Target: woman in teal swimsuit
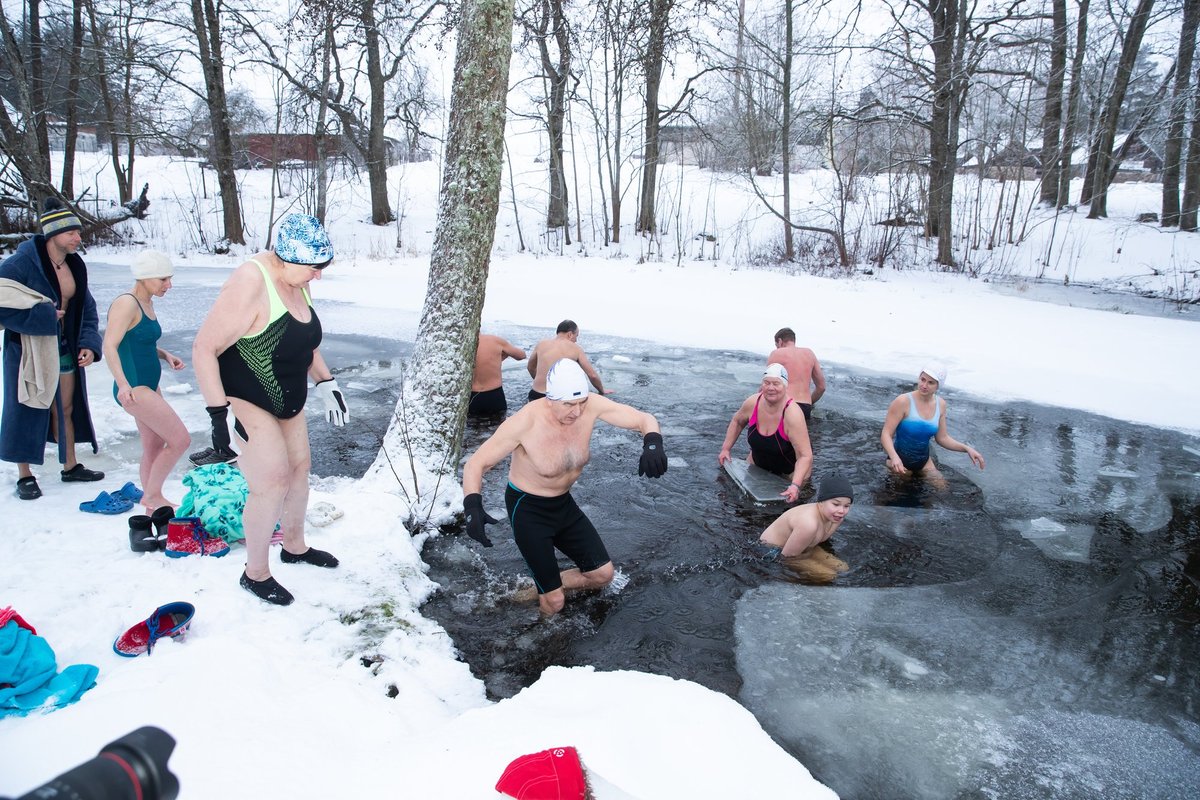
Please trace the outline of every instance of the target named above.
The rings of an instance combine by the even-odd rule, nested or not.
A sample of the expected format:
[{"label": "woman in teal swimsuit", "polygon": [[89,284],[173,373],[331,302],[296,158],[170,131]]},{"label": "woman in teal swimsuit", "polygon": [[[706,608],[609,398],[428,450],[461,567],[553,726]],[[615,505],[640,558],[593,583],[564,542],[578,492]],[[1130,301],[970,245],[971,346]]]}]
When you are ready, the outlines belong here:
[{"label": "woman in teal swimsuit", "polygon": [[103,344],[104,360],[114,378],[113,393],[118,404],[135,419],[142,445],[139,475],[143,490],[142,504],[151,510],[166,506],[175,507],[179,504],[163,497],[163,483],[189,445],[190,437],[185,425],[160,393],[161,360],[177,371],[186,366],[181,359],[156,345],[162,333],[152,299],[163,296],[172,286],[173,267],[168,256],[157,251],[146,251],[137,255],[130,266],[136,283],[131,291],[118,296],[110,306]]},{"label": "woman in teal swimsuit", "polygon": [[897,396],[889,406],[881,434],[881,443],[887,455],[887,468],[894,473],[904,475],[917,473],[940,479],[940,474],[930,454],[930,440],[949,450],[966,453],[979,469],[984,469],[984,460],[981,454],[973,448],[954,439],[947,432],[947,402],[936,394],[946,378],[946,369],[938,364],[930,364],[919,374],[917,390]]},{"label": "woman in teal swimsuit", "polygon": [[304,409],[311,377],[329,422],[339,427],[350,419],[344,397],[318,349],[323,331],[307,290],[333,259],[333,249],[326,231],[314,217],[294,213],[281,220],[273,251],[260,253],[237,268],[224,286],[196,336],[193,351],[194,369],[212,421],[214,451],[229,452],[230,438],[227,418],[230,407],[247,434],[237,462],[250,489],[242,516],[248,560],[239,585],[266,602],[288,605],[295,598],[271,576],[268,559],[272,532],[279,523],[283,535],[282,564],[302,563],[331,569],[339,564],[334,555],[305,545],[304,526],[309,490],[310,451]]}]

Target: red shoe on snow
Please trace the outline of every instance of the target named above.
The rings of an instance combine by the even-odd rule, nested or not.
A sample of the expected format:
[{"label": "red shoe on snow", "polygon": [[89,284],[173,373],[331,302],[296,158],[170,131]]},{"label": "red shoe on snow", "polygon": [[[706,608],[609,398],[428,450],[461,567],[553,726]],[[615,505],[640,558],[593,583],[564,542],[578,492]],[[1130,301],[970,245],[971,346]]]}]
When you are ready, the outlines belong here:
[{"label": "red shoe on snow", "polygon": [[187,631],[194,615],[194,605],[186,602],[173,602],[157,608],[146,620],[135,625],[115,640],[113,647],[115,653],[124,657],[135,657],[144,653],[151,653],[154,645],[159,639],[182,637]]},{"label": "red shoe on snow", "polygon": [[220,557],[229,552],[229,545],[220,538],[209,534],[198,517],[177,517],[168,522],[165,552],[166,557],[177,558],[193,555]]}]

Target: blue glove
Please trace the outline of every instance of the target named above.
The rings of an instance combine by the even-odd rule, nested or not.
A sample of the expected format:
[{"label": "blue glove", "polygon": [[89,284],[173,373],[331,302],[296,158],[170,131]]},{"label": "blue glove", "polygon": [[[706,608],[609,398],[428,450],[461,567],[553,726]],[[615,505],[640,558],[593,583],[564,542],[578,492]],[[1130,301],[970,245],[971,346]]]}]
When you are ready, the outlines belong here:
[{"label": "blue glove", "polygon": [[643,449],[640,460],[638,474],[653,478],[659,478],[667,471],[668,461],[663,448],[663,442],[661,434],[657,432],[646,433],[644,438]]},{"label": "blue glove", "polygon": [[485,524],[498,522],[483,510],[482,497],[480,493],[473,493],[465,496],[463,501],[466,520],[467,534],[485,547],[493,547],[485,532]]}]

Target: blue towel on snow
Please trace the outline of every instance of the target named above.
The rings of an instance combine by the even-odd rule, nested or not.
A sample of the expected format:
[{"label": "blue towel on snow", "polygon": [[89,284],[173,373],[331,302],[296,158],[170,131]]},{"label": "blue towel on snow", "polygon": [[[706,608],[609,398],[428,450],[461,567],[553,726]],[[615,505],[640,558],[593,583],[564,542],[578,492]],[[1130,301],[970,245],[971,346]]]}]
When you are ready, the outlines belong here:
[{"label": "blue towel on snow", "polygon": [[46,640],[17,625],[16,621],[9,621],[0,628],[0,718],[12,715],[22,716],[39,709],[53,709],[71,704],[96,683],[97,667],[87,664],[70,666],[58,674],[54,652]]}]

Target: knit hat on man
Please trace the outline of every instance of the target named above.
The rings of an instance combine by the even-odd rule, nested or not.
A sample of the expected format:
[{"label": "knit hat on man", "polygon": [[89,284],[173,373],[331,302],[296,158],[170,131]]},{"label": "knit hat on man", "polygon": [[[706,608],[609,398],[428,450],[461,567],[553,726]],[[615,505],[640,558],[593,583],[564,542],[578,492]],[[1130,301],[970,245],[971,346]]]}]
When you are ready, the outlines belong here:
[{"label": "knit hat on man", "polygon": [[82,226],[74,212],[64,206],[58,198],[50,197],[45,200],[44,210],[39,219],[42,232],[47,239],[59,234],[75,230],[81,230]]},{"label": "knit hat on man", "polygon": [[822,502],[835,498],[844,497],[853,502],[853,489],[848,479],[839,475],[831,475],[821,480],[815,502]]},{"label": "knit hat on man", "polygon": [[173,276],[174,269],[170,258],[163,252],[152,250],[147,250],[140,253],[134,258],[131,264],[131,271],[135,280],[162,278],[169,278]]}]

